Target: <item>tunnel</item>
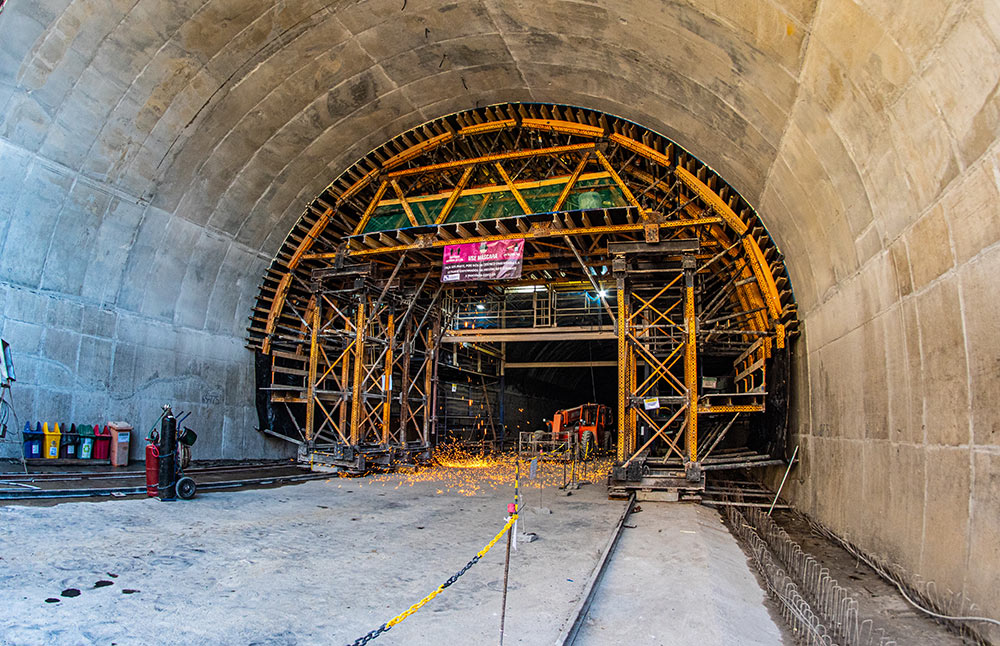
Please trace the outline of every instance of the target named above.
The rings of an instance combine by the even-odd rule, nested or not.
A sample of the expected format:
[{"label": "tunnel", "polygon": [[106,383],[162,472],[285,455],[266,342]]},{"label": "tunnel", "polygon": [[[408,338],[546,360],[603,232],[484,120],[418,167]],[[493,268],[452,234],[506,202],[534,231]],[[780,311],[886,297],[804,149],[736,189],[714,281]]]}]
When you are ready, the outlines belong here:
[{"label": "tunnel", "polygon": [[[592,403],[608,409],[609,491],[623,495],[651,485],[694,497],[714,473],[746,472],[868,557],[891,566],[906,586],[932,588],[995,621],[1000,615],[1000,455],[996,278],[1000,263],[997,83],[1000,79],[1000,10],[984,1],[756,0],[741,2],[414,0],[316,1],[0,0],[0,331],[17,367],[9,392],[19,427],[27,420],[130,420],[138,437],[157,424],[164,403],[193,412],[202,460],[298,460],[357,471],[419,464],[445,443],[509,448],[550,428],[554,412]],[[520,247],[516,277],[449,280],[444,250],[476,243],[486,249]],[[0,457],[19,457],[12,414]],[[980,638],[994,644],[1000,634],[989,622],[978,624]]]}]

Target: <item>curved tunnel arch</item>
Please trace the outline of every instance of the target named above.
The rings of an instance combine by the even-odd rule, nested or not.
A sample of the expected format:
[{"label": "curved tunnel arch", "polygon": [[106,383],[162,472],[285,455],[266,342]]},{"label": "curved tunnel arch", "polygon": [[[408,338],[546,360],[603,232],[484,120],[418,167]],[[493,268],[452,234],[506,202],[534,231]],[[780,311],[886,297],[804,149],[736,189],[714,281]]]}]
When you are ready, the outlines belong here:
[{"label": "curved tunnel arch", "polygon": [[[996,72],[1000,49],[995,10],[978,2],[900,3],[858,1],[761,0],[724,8],[709,2],[428,2],[389,0],[344,3],[213,0],[193,2],[8,1],[0,14],[0,228],[3,236],[4,332],[20,350],[25,407],[38,419],[105,411],[149,425],[163,401],[184,402],[207,421],[201,449],[206,457],[264,454],[273,450],[254,433],[244,328],[264,271],[309,201],[350,164],[393,136],[439,116],[506,100],[579,104],[646,124],[709,162],[765,215],[795,285],[802,323],[793,424],[806,459],[790,491],[797,504],[868,549],[988,607],[998,576],[995,542],[997,451],[995,300],[992,294],[998,267]],[[316,87],[304,82],[292,116],[261,102],[310,57],[309,33],[343,47],[316,67],[357,66]],[[340,112],[309,112],[332,94]],[[462,52],[462,36],[490,62]],[[313,14],[323,17],[322,27],[306,29]],[[165,380],[164,365],[186,376]]]},{"label": "curved tunnel arch", "polygon": [[[502,104],[438,118],[391,139],[351,166],[314,199],[267,270],[251,320],[249,344],[269,356],[269,378],[259,373],[261,424],[272,434],[298,444],[310,457],[362,472],[370,464],[413,459],[435,444],[467,437],[468,432],[438,421],[456,412],[439,403],[438,368],[500,379],[495,398],[502,411],[508,338],[572,347],[569,356],[590,345],[559,341],[577,334],[599,339],[602,318],[563,315],[568,289],[583,297],[591,286],[613,321],[616,317],[605,295],[613,268],[618,340],[618,462],[625,467],[642,451],[682,460],[692,481],[699,482],[701,470],[772,464],[784,448],[788,389],[786,342],[797,326],[794,301],[781,257],[754,210],[713,170],[664,137],[618,117],[578,107],[543,104]],[[523,244],[525,268],[505,280],[451,285],[440,255],[457,243],[491,245],[505,241]],[[442,359],[441,341],[458,340],[475,356],[475,371]],[[484,379],[485,414],[494,442],[529,418],[500,419],[497,435]],[[526,309],[516,290],[544,286],[548,304],[540,310],[536,295]],[[485,300],[474,307],[499,312],[495,318],[463,314],[465,295]],[[749,444],[719,445],[739,415],[747,416],[729,436],[753,437]],[[416,373],[394,353],[419,346]],[[644,412],[637,402],[653,397],[657,410]],[[423,338],[427,317],[436,320],[433,337]],[[497,374],[480,366],[498,356]],[[656,432],[637,444],[638,428]],[[559,318],[577,320],[576,327],[561,328]],[[415,398],[410,391],[422,378],[425,382]],[[423,421],[414,420],[410,410],[422,411]]]},{"label": "curved tunnel arch", "polygon": [[[502,104],[438,118],[397,136],[371,151],[336,178],[314,199],[289,234],[267,272],[251,321],[250,345],[266,350],[283,313],[294,323],[295,315],[282,311],[296,272],[300,273],[299,284],[305,286],[310,271],[326,264],[349,237],[354,237],[343,252],[346,257],[359,258],[385,252],[382,245],[359,235],[371,214],[363,206],[380,202],[391,176],[432,163],[440,164],[487,155],[499,146],[499,151],[578,145],[583,141],[600,142],[642,159],[656,170],[656,176],[639,168],[620,168],[623,179],[643,199],[634,201],[641,213],[652,213],[654,205],[686,213],[692,218],[711,213],[721,220],[709,230],[724,247],[732,244],[720,226],[742,241],[757,282],[752,289],[746,284],[735,290],[744,309],[768,309],[752,318],[757,330],[767,329],[769,319],[793,327],[795,323],[794,298],[782,257],[755,210],[713,170],[668,139],[638,125],[612,115],[573,106],[542,104]],[[664,195],[664,183],[683,185],[689,196],[679,202],[677,196]],[[557,136],[543,143],[542,134]],[[439,156],[441,148],[455,147]],[[316,247],[331,253],[316,254]],[[779,292],[776,281],[787,287]],[[524,135],[530,140],[519,145]],[[401,248],[407,244],[394,241]]]},{"label": "curved tunnel arch", "polygon": [[[756,249],[754,257],[759,268],[763,259],[760,243],[768,254],[774,254],[774,271],[760,272],[759,277],[767,282],[760,292],[775,319],[794,314],[794,299],[790,288],[780,295],[774,280],[789,284],[781,256],[754,209],[712,169],[669,140],[641,126],[601,112],[571,106],[544,104],[501,104],[435,119],[395,137],[375,149],[345,171],[314,199],[289,234],[271,265],[256,308],[257,313],[266,313],[271,322],[279,316],[289,280],[281,280],[304,261],[323,260],[310,257],[310,253],[317,244],[329,251],[342,244],[344,237],[362,232],[356,226],[364,213],[354,200],[365,194],[364,204],[371,200],[373,190],[388,172],[429,163],[421,161],[446,145],[488,133],[492,135],[527,132],[546,133],[565,135],[564,145],[587,140],[611,143],[645,159],[670,174],[669,178],[658,178],[644,193],[668,180],[682,182],[698,201],[702,211],[719,214],[727,228],[738,236],[755,227],[764,229],[747,243]],[[259,347],[273,330],[264,325],[262,337],[259,325],[251,328],[251,344]],[[358,240],[347,252],[348,256],[365,256],[376,252]],[[674,207],[694,211],[691,202]],[[633,170],[648,183],[650,176]],[[637,181],[625,171],[630,184]],[[645,198],[645,211],[652,204]]]}]

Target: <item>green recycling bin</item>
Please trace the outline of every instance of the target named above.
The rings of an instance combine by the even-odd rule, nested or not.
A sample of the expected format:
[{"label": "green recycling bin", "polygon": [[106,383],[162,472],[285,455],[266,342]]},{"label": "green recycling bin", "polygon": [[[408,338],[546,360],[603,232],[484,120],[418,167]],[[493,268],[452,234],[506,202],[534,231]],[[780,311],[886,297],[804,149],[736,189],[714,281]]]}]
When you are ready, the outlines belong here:
[{"label": "green recycling bin", "polygon": [[93,426],[86,424],[82,424],[77,426],[79,437],[79,445],[78,454],[80,459],[92,459],[94,446],[94,431]]}]

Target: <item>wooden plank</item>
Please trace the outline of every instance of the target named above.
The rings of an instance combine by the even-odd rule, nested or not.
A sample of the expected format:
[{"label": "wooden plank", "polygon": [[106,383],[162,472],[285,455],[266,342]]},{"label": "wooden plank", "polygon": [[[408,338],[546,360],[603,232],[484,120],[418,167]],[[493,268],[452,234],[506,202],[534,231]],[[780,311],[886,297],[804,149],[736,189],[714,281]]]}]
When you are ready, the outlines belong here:
[{"label": "wooden plank", "polygon": [[499,330],[479,329],[455,330],[447,332],[442,338],[441,343],[467,343],[475,341],[512,342],[523,342],[555,340],[608,339],[616,339],[614,327],[609,325],[589,328],[575,327],[536,329],[531,328]]},{"label": "wooden plank", "polygon": [[735,377],[734,382],[738,382],[743,380],[749,375],[757,370],[764,367],[765,359],[762,358],[752,364],[745,370],[741,372]]},{"label": "wooden plank", "polygon": [[414,213],[409,203],[405,197],[401,188],[397,180],[393,179],[391,182],[392,187],[398,197],[406,215],[411,225],[415,227],[418,226]]},{"label": "wooden plank", "polygon": [[754,352],[762,346],[764,342],[764,338],[761,338],[756,341],[734,361],[734,365],[737,365],[743,361]]},{"label": "wooden plank", "polygon": [[673,254],[694,253],[700,252],[700,241],[696,238],[683,238],[663,241],[656,243],[634,242],[608,242],[608,255],[647,253]]},{"label": "wooden plank", "polygon": [[605,361],[567,361],[561,362],[557,361],[553,362],[508,362],[503,365],[507,369],[523,369],[546,368],[579,368],[602,367],[616,367],[619,363],[615,360],[607,360]]}]

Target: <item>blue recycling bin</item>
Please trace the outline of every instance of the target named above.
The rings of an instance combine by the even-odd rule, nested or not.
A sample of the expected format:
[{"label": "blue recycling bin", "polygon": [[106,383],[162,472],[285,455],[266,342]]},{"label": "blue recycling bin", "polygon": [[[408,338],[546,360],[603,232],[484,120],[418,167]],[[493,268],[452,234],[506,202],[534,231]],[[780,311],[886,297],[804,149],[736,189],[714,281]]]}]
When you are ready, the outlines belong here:
[{"label": "blue recycling bin", "polygon": [[24,458],[29,459],[40,458],[43,438],[41,431],[41,423],[39,422],[37,427],[37,431],[32,429],[30,423],[26,421],[24,429],[22,433],[23,437],[23,444]]}]

